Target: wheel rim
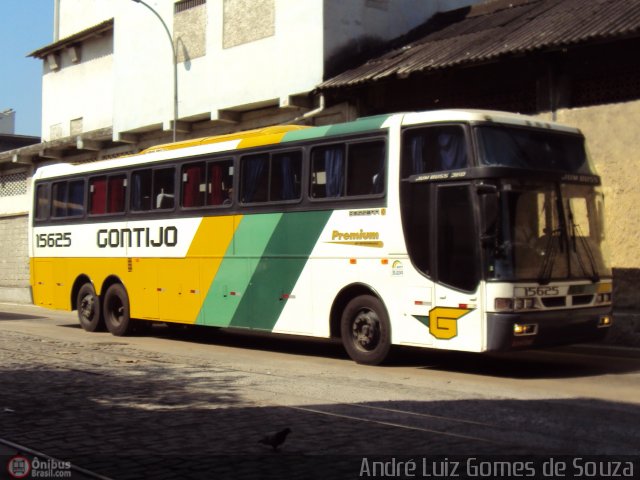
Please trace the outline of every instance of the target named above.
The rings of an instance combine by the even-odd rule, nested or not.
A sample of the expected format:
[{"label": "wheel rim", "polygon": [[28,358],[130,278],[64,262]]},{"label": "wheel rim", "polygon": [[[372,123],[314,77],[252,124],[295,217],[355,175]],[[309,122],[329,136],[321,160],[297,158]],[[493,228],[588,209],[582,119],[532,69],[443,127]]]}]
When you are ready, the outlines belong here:
[{"label": "wheel rim", "polygon": [[359,350],[367,352],[373,351],[378,345],[380,341],[380,322],[377,315],[373,310],[367,309],[361,309],[355,316],[352,323],[352,337],[353,343]]},{"label": "wheel rim", "polygon": [[95,310],[95,303],[93,295],[87,294],[81,299],[79,312],[82,318],[89,322],[94,318]]},{"label": "wheel rim", "polygon": [[109,314],[111,323],[115,326],[119,325],[123,322],[124,316],[124,305],[121,299],[117,296],[113,296],[109,302]]}]

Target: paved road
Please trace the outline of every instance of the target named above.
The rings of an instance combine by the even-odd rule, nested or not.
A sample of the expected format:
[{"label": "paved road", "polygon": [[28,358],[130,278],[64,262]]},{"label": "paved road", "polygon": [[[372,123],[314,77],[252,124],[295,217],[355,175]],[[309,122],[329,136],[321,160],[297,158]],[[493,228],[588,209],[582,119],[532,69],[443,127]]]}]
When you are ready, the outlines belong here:
[{"label": "paved road", "polygon": [[[106,333],[86,333],[77,326],[74,314],[53,312],[33,307],[0,305],[0,438],[83,468],[70,471],[74,478],[92,478],[92,474],[115,479],[146,478],[357,478],[373,472],[367,459],[431,461],[436,454],[453,460],[458,455],[543,455],[542,459],[567,455],[570,460],[583,455],[634,455],[635,475],[640,467],[640,354],[636,350],[592,348],[588,346],[496,356],[481,356],[461,353],[400,350],[390,365],[378,368],[351,363],[337,343],[212,330],[173,331],[159,324],[143,336],[119,338]],[[265,435],[288,427],[293,431],[277,452],[257,441]],[[6,460],[19,448],[0,445],[0,453]],[[421,478],[428,471],[418,470],[405,478]],[[0,466],[0,478],[8,473]]]}]

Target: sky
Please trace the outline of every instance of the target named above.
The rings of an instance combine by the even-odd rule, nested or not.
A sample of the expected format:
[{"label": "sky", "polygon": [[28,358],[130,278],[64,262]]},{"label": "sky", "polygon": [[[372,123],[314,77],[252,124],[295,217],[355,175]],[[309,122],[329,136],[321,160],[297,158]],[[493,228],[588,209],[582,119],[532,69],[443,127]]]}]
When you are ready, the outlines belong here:
[{"label": "sky", "polygon": [[42,61],[26,55],[53,42],[53,0],[0,0],[0,111],[11,109],[16,110],[15,134],[41,136],[41,97]]}]

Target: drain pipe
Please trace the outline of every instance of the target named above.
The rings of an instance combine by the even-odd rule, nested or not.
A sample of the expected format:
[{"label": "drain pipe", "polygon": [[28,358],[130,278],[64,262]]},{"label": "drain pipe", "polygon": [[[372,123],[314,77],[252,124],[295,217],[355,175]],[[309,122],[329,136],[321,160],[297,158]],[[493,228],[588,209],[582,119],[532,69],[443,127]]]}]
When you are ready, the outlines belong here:
[{"label": "drain pipe", "polygon": [[54,43],[59,40],[60,30],[60,0],[55,0],[54,5],[54,14],[53,37],[53,41]]},{"label": "drain pipe", "polygon": [[303,120],[313,117],[321,113],[325,110],[325,99],[324,94],[319,94],[319,106],[316,108],[307,112],[302,115],[297,117],[292,120],[285,122],[281,123],[281,125],[285,124],[289,124],[296,123]]}]

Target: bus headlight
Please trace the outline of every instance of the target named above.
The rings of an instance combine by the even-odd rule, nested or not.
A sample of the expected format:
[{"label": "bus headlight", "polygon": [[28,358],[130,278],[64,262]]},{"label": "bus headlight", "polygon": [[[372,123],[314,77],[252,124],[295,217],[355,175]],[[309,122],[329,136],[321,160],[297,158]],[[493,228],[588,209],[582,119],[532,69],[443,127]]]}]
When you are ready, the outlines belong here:
[{"label": "bus headlight", "polygon": [[598,326],[598,328],[606,328],[611,326],[613,322],[612,316],[608,315],[603,315],[599,317]]},{"label": "bus headlight", "polygon": [[537,324],[517,324],[517,323],[513,325],[513,331],[515,336],[536,335],[538,328]]}]

